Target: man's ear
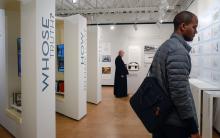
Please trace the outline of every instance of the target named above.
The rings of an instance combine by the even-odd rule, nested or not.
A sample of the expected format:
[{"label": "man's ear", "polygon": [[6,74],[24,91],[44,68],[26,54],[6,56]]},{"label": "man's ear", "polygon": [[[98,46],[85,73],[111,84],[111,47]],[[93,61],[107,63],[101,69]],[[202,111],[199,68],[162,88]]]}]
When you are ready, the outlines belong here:
[{"label": "man's ear", "polygon": [[181,31],[185,31],[186,29],[186,24],[185,23],[181,23],[180,25],[180,29]]}]

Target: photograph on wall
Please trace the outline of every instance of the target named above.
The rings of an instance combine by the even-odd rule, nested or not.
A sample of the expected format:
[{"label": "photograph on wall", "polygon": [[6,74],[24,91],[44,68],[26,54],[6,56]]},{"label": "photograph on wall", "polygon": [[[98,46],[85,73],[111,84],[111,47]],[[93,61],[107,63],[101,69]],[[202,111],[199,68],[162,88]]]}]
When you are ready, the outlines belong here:
[{"label": "photograph on wall", "polygon": [[129,71],[138,71],[140,69],[141,61],[141,48],[138,46],[129,46],[128,51],[128,64],[127,66]]},{"label": "photograph on wall", "polygon": [[155,46],[149,46],[145,45],[144,48],[144,52],[151,52],[155,53],[157,49]]},{"label": "photograph on wall", "polygon": [[111,74],[111,67],[102,67],[102,74]]},{"label": "photograph on wall", "polygon": [[61,45],[57,45],[57,60],[58,72],[64,72],[64,44],[59,44]]},{"label": "photograph on wall", "polygon": [[21,77],[21,38],[17,38],[17,55],[18,69],[18,76]]},{"label": "photograph on wall", "polygon": [[154,46],[145,45],[144,48],[144,65],[147,66],[147,64],[151,64],[153,60],[155,54],[157,50],[157,48],[158,47]]},{"label": "photograph on wall", "polygon": [[21,92],[13,92],[13,101],[12,102],[14,103],[12,104],[20,107],[21,105]]},{"label": "photograph on wall", "polygon": [[102,55],[102,62],[111,62],[111,56],[109,55]]},{"label": "photograph on wall", "polygon": [[129,71],[138,71],[139,69],[139,64],[136,62],[130,62],[127,67]]},{"label": "photograph on wall", "polygon": [[111,79],[111,67],[102,67],[102,79]]}]

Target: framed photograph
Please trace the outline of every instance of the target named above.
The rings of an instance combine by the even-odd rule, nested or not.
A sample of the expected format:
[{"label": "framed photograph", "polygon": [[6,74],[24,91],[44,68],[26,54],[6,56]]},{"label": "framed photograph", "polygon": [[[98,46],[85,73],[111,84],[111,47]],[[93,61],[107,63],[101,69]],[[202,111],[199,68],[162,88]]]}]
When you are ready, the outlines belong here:
[{"label": "framed photograph", "polygon": [[103,55],[102,58],[102,62],[111,62],[111,56],[109,55]]},{"label": "framed photograph", "polygon": [[17,55],[18,69],[18,76],[21,77],[21,38],[17,38]]},{"label": "framed photograph", "polygon": [[157,48],[154,46],[149,46],[145,45],[144,48],[144,52],[156,52]]},{"label": "framed photograph", "polygon": [[111,74],[111,67],[102,67],[102,74]]},{"label": "framed photograph", "polygon": [[57,60],[58,72],[64,72],[64,44],[59,44],[61,45],[57,45]]},{"label": "framed photograph", "polygon": [[138,71],[139,69],[139,64],[136,62],[131,62],[127,65],[129,66],[127,67],[129,71]]},{"label": "framed photograph", "polygon": [[13,104],[17,106],[21,106],[21,93],[19,92],[14,92],[13,95]]}]

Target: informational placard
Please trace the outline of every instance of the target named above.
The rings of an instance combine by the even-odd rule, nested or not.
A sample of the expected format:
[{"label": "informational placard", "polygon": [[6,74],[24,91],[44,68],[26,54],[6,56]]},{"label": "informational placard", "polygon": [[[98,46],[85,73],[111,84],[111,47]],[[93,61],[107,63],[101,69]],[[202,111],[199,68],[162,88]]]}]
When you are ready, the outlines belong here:
[{"label": "informational placard", "polygon": [[128,51],[128,63],[127,67],[128,65],[128,70],[131,71],[138,71],[140,69],[141,63],[141,48],[138,46],[129,46]]},{"label": "informational placard", "polygon": [[100,58],[102,65],[101,63],[102,67],[102,79],[111,79],[112,77],[112,69],[111,71],[112,65],[112,58],[111,47],[111,43],[107,42],[105,42],[101,44],[101,58],[100,56],[101,60]]},{"label": "informational placard", "polygon": [[220,32],[220,9],[219,0],[213,0],[211,4],[206,7],[208,9],[202,11],[199,16],[199,27],[197,36],[195,37],[193,42],[191,43],[192,47],[191,53],[192,65],[191,77],[198,78],[203,80],[208,81],[211,83],[218,85],[220,84]]},{"label": "informational placard", "polygon": [[86,20],[82,20],[82,22],[83,22],[79,28],[80,30],[80,46],[79,51],[80,49],[79,53],[80,57],[79,56],[80,62],[79,68],[80,74],[80,82],[81,80],[80,84],[80,86],[81,84],[80,89],[82,88],[82,90],[85,94],[87,91],[87,31]]},{"label": "informational placard", "polygon": [[152,63],[153,59],[157,49],[156,46],[152,46],[146,45],[144,47],[144,64],[145,68],[147,65]]},{"label": "informational placard", "polygon": [[52,70],[51,65],[52,67],[54,63],[55,53],[55,17],[54,13],[48,13],[48,15],[42,15],[40,30],[41,28],[41,34],[42,34],[40,39],[41,43],[40,52],[41,50],[41,88],[42,92],[48,92],[48,87],[50,87],[50,82],[54,82],[50,79],[52,78],[51,75],[55,75],[50,72],[51,68]]}]

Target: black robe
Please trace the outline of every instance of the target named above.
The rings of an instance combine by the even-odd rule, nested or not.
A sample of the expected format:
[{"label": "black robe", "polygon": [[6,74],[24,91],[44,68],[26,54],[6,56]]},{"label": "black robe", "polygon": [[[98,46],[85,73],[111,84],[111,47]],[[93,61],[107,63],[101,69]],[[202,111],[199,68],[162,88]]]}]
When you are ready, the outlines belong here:
[{"label": "black robe", "polygon": [[125,64],[124,63],[121,56],[118,56],[115,60],[115,67],[116,65],[115,73],[114,88],[114,95],[117,97],[126,97],[127,95],[127,79],[128,71]]}]

